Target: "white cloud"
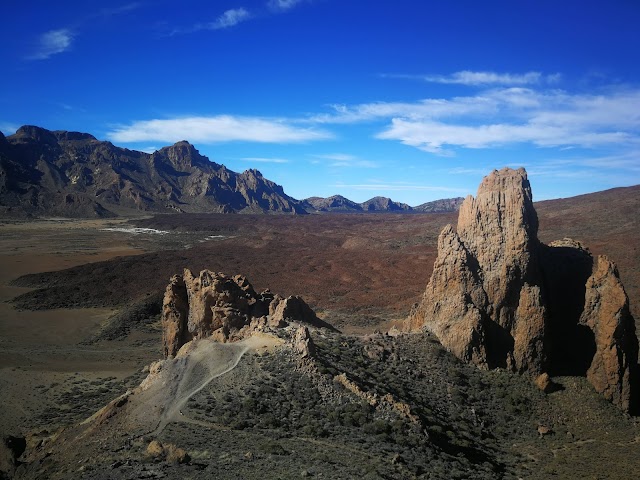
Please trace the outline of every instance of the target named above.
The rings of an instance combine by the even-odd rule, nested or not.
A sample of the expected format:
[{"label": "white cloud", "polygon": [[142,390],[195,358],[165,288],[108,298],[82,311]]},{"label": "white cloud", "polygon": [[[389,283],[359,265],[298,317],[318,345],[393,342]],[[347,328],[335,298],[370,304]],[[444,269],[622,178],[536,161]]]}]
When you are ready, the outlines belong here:
[{"label": "white cloud", "polygon": [[569,125],[561,126],[530,123],[522,125],[514,124],[489,124],[476,126],[458,125],[453,125],[437,122],[408,121],[401,119],[392,119],[392,124],[388,129],[378,134],[376,138],[398,140],[407,145],[415,147],[427,152],[450,156],[453,152],[442,147],[449,145],[474,149],[501,146],[512,143],[528,142],[543,147],[551,147],[571,145],[578,145],[584,147],[592,147],[609,144],[614,145],[626,142],[631,139],[631,135],[624,132],[596,132],[581,131]]},{"label": "white cloud", "polygon": [[384,190],[389,191],[418,191],[441,192],[466,193],[467,190],[463,189],[438,186],[412,185],[413,184],[391,184],[372,183],[368,184],[335,184],[330,186],[334,188],[344,188],[367,191],[380,191]]},{"label": "white cloud", "polygon": [[502,73],[483,71],[470,71],[466,70],[447,75],[426,75],[404,74],[382,74],[381,77],[386,78],[393,78],[424,81],[430,83],[453,84],[469,86],[488,86],[492,85],[511,86],[520,86],[545,83],[551,84],[556,83],[562,78],[561,74],[557,73],[548,75],[544,75],[540,72],[532,71],[520,74],[508,73]]},{"label": "white cloud", "polygon": [[272,10],[278,10],[282,11],[284,10],[288,10],[307,0],[269,0],[267,4]]},{"label": "white cloud", "polygon": [[475,86],[480,85],[521,85],[536,84],[548,78],[558,79],[555,75],[551,77],[545,77],[539,72],[532,71],[521,74],[502,73],[490,72],[477,72],[464,70],[466,71],[456,72],[448,76],[438,75],[427,75],[421,78],[428,82],[448,84],[455,84]]},{"label": "white cloud", "polygon": [[640,104],[640,89],[614,89],[598,94],[573,94],[558,90],[542,90],[520,87],[485,89],[474,96],[423,99],[415,102],[378,102],[353,105],[332,105],[333,113],[313,116],[309,121],[319,123],[344,123],[388,121],[387,127],[375,136],[381,139],[396,140],[425,151],[442,155],[451,155],[454,151],[446,147],[485,148],[524,142],[541,147],[555,147],[559,148],[613,146],[619,148],[640,146],[640,113],[636,106]]},{"label": "white cloud", "polygon": [[226,11],[221,15],[213,22],[209,23],[207,26],[208,29],[215,30],[228,28],[236,25],[251,18],[249,11],[244,8],[239,8],[235,9],[230,9]]},{"label": "white cloud", "polygon": [[378,168],[380,165],[376,162],[359,158],[353,155],[340,153],[336,153],[334,154],[329,154],[313,155],[313,157],[325,160],[330,160],[329,166],[339,168],[351,168],[355,167],[360,168]]},{"label": "white cloud", "polygon": [[213,143],[239,141],[267,143],[295,143],[332,138],[332,134],[326,131],[310,128],[301,128],[288,124],[285,120],[254,117],[244,117],[224,115],[205,117],[191,117],[138,121],[126,126],[119,126],[107,134],[111,140],[124,143],[153,141],[174,142],[185,140],[200,143]]},{"label": "white cloud", "polygon": [[289,163],[289,159],[275,158],[253,157],[244,157],[246,158],[241,158],[240,160],[248,162],[268,163],[272,163],[281,164]]},{"label": "white cloud", "polygon": [[30,60],[41,60],[49,58],[53,55],[61,53],[69,49],[71,46],[73,38],[73,33],[68,29],[59,29],[46,32],[39,37],[35,53],[27,58]]},{"label": "white cloud", "polygon": [[139,151],[146,153],[151,154],[157,151],[158,149],[158,147],[154,146],[149,146],[139,149]]}]

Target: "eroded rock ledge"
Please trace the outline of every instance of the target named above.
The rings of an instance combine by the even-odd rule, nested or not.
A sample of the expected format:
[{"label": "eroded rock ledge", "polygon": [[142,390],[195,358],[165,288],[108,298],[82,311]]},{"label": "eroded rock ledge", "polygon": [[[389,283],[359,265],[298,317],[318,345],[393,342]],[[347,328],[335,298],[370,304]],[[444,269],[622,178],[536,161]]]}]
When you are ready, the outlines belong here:
[{"label": "eroded rock ledge", "polygon": [[537,238],[538,220],[526,171],[506,168],[484,177],[476,197],[468,196],[461,207],[456,231],[450,224],[444,228],[438,239],[438,254],[432,275],[421,302],[414,308],[406,322],[408,331],[432,331],[442,344],[460,358],[484,368],[501,368],[538,375],[542,373],[573,375],[585,375],[596,390],[625,411],[636,410],[638,401],[638,343],[627,297],[614,264],[605,256],[594,257],[578,242],[568,238],[545,246]]},{"label": "eroded rock ledge", "polygon": [[190,270],[185,269],[183,275],[173,275],[165,291],[162,313],[163,349],[165,357],[174,357],[183,345],[194,339],[212,337],[216,340],[222,342],[238,340],[245,337],[247,333],[267,327],[283,327],[291,320],[319,327],[331,327],[317,317],[313,311],[300,296],[282,297],[267,290],[257,293],[247,279],[240,275],[231,277],[224,274],[203,270],[195,277]]}]

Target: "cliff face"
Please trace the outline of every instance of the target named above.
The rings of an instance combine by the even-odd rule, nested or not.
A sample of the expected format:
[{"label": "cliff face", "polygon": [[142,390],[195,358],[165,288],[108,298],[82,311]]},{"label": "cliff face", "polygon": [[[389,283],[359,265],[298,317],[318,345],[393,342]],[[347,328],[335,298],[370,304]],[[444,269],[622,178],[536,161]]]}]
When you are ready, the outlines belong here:
[{"label": "cliff face", "polygon": [[524,170],[503,169],[488,176],[481,183],[476,198],[468,197],[461,207],[456,231],[449,225],[443,229],[438,241],[438,255],[431,278],[421,302],[416,306],[407,320],[407,330],[433,332],[447,348],[460,358],[484,368],[503,368],[536,375],[544,372],[585,375],[599,392],[626,411],[633,407],[638,346],[633,319],[629,312],[628,301],[614,265],[605,257],[593,258],[579,243],[568,239],[547,246],[539,243],[537,236],[538,220],[532,201],[531,188]]},{"label": "cliff face", "polygon": [[192,145],[184,141],[149,154],[120,148],[84,133],[47,130],[32,126],[25,126],[9,137],[0,139],[0,204],[5,210],[40,215],[89,216],[111,216],[123,210],[168,212],[175,211],[193,212],[304,213],[300,203],[285,194],[281,187],[266,179],[256,170],[249,170],[240,174],[233,172],[201,155]]}]

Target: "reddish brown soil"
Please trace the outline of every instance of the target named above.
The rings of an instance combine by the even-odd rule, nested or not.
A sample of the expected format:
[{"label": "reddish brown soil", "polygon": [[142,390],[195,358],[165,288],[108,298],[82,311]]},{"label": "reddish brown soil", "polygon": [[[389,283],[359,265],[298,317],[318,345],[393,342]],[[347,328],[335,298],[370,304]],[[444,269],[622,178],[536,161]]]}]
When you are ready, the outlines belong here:
[{"label": "reddish brown soil", "polygon": [[170,215],[137,222],[139,226],[168,230],[177,238],[185,231],[201,231],[205,235],[223,235],[232,237],[201,243],[188,249],[163,251],[83,265],[62,271],[22,278],[21,284],[48,287],[22,295],[17,304],[27,308],[51,308],[67,306],[117,306],[164,289],[170,276],[180,272],[186,267],[196,271],[206,268],[233,274],[239,273],[247,276],[257,289],[269,288],[280,294],[300,294],[317,310],[340,317],[345,314],[356,314],[363,324],[378,323],[382,316],[405,316],[411,304],[417,301],[429,278],[436,252],[436,237],[444,225],[455,220],[456,214],[398,215],[247,216],[243,215]]},{"label": "reddish brown soil", "polygon": [[[220,234],[229,238],[192,244],[191,248],[159,251],[84,265],[53,273],[23,277],[21,285],[46,287],[21,296],[16,304],[25,308],[86,307],[109,307],[122,305],[163,290],[170,276],[188,268],[197,271],[206,268],[227,273],[246,275],[257,289],[269,288],[278,294],[301,294],[319,313],[339,327],[349,324],[353,326],[368,327],[405,316],[414,302],[418,301],[428,281],[436,254],[438,233],[446,223],[456,223],[457,214],[343,214],[294,216],[181,214],[160,216],[135,222],[137,226],[171,231],[159,240],[167,244],[180,244],[176,239]],[[545,242],[569,236],[585,243],[596,254],[606,253],[617,263],[636,317],[640,312],[640,251],[636,243],[640,233],[640,186],[617,189],[579,197],[536,203],[540,219],[540,239]]]}]

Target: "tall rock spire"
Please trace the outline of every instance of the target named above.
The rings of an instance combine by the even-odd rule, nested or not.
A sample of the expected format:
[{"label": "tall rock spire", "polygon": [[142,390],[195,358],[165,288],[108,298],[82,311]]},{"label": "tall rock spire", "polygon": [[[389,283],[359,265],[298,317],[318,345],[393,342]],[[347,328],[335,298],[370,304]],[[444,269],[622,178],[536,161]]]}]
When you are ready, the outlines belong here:
[{"label": "tall rock spire", "polygon": [[[628,301],[614,265],[606,258],[600,256],[595,262],[579,243],[568,240],[557,246],[541,245],[537,237],[538,222],[526,170],[505,168],[484,178],[475,197],[468,196],[461,207],[456,232],[450,224],[444,228],[438,240],[438,254],[430,281],[421,302],[414,308],[406,322],[409,331],[432,331],[443,345],[460,358],[484,368],[502,368],[536,375],[546,371],[562,370],[553,362],[568,362],[572,374],[585,375],[598,391],[625,410],[632,409],[638,349],[634,323],[628,308]],[[565,347],[573,345],[568,360]]]}]

